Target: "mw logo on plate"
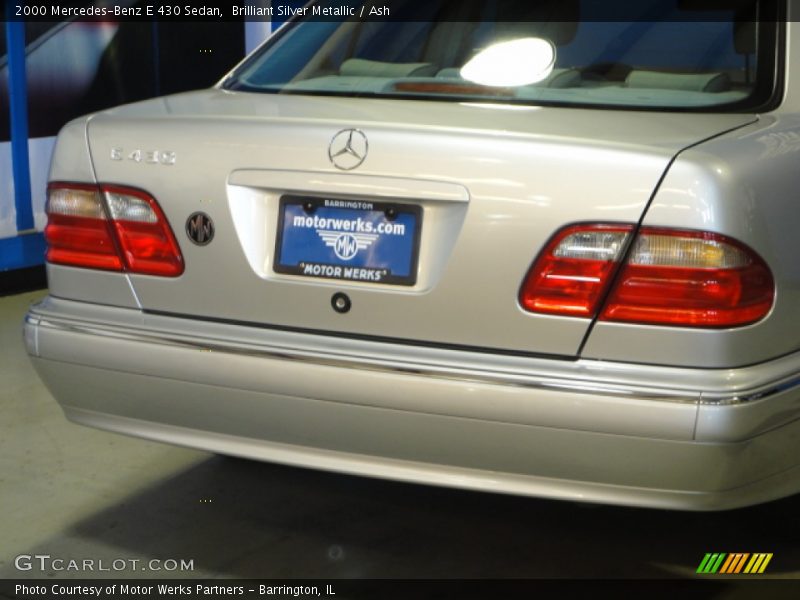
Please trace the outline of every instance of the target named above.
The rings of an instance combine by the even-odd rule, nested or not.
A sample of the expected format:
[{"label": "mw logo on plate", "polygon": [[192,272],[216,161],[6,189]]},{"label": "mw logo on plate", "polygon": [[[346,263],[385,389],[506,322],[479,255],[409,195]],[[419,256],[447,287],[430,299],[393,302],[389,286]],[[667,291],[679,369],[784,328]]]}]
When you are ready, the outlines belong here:
[{"label": "mw logo on plate", "polygon": [[335,231],[321,230],[317,229],[317,233],[327,246],[331,247],[338,258],[345,260],[350,260],[355,257],[359,250],[368,248],[377,238],[378,234],[352,233],[340,233]]}]

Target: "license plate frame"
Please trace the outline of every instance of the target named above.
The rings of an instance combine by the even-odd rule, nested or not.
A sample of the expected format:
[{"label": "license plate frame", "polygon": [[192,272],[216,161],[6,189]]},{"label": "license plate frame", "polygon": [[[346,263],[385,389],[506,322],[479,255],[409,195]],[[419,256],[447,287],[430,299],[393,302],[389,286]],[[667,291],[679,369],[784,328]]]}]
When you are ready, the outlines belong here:
[{"label": "license plate frame", "polygon": [[416,204],[355,199],[338,199],[288,194],[280,198],[273,268],[275,272],[309,278],[323,278],[359,283],[412,286],[416,283],[423,212],[421,206]]}]

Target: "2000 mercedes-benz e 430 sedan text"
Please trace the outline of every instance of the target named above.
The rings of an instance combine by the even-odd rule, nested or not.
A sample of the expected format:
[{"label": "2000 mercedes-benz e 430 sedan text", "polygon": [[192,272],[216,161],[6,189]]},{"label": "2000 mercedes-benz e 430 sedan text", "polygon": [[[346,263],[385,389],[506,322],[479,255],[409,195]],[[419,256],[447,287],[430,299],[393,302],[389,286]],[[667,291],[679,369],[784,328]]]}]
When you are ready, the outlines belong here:
[{"label": "2000 mercedes-benz e 430 sedan text", "polygon": [[612,4],[571,0],[394,1],[390,18],[333,21],[309,15],[284,27],[212,89],[155,99],[93,114],[69,123],[58,136],[48,190],[46,239],[50,295],[27,314],[24,337],[35,368],[73,422],[230,455],[399,480],[562,499],[696,510],[734,508],[800,492],[800,80],[800,29],[796,4],[758,0],[648,0],[618,5],[612,19],[595,12]]}]

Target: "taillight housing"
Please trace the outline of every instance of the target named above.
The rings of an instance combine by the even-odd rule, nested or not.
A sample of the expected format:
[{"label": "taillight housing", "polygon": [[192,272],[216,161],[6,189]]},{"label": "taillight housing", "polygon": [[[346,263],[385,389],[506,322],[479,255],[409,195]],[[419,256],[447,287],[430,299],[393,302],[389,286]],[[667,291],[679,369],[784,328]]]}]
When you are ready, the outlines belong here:
[{"label": "taillight housing", "polygon": [[519,299],[521,305],[526,311],[565,316],[592,317],[597,313],[598,307],[618,266],[618,260],[633,229],[631,225],[594,224],[571,226],[563,229],[554,236],[540,254],[528,274],[521,289]]},{"label": "taillight housing", "polygon": [[600,320],[700,327],[728,327],[746,325],[762,319],[771,309],[774,299],[774,279],[765,262],[751,249],[735,240],[715,233],[647,228],[642,228],[600,314]]},{"label": "taillight housing", "polygon": [[52,184],[48,187],[48,197],[46,207],[48,221],[44,231],[47,244],[46,260],[51,263],[97,269],[120,271],[124,268],[110,224],[106,216],[98,186],[72,184],[66,185]]},{"label": "taillight housing", "polygon": [[118,271],[175,278],[183,273],[184,263],[178,244],[161,209],[154,198],[142,190],[116,185],[92,185],[60,182],[49,184],[46,210],[48,221],[45,231],[45,238],[48,246],[46,260],[51,263],[76,267]]},{"label": "taillight housing", "polygon": [[651,227],[642,228],[627,247],[633,227],[601,224],[571,226],[557,233],[542,252],[524,281],[520,294],[520,302],[523,308],[532,312],[591,318],[607,321],[691,327],[723,328],[747,325],[764,318],[773,307],[775,284],[771,271],[759,255],[741,242],[716,233]]}]

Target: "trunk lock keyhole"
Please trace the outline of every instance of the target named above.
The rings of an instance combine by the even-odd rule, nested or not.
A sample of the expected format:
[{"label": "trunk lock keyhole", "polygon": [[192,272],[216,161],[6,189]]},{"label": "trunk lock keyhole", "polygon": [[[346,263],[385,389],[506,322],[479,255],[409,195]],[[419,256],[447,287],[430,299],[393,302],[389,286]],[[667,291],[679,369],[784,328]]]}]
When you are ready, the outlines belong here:
[{"label": "trunk lock keyhole", "polygon": [[337,313],[344,314],[348,312],[351,308],[352,304],[350,299],[345,293],[337,292],[332,296],[331,300],[331,304],[333,308]]}]

